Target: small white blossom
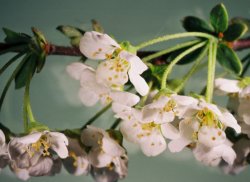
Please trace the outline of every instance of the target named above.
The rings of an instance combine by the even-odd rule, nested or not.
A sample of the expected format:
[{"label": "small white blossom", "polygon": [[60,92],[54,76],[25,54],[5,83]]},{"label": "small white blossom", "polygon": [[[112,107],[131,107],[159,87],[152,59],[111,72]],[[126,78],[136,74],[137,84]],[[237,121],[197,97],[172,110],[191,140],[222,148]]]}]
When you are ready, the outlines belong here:
[{"label": "small white blossom", "polygon": [[[61,162],[60,158],[66,158],[68,155],[67,144],[68,146],[68,141],[65,135],[58,132],[54,132],[45,131],[41,132],[35,132],[25,136],[21,137],[15,137],[9,142],[8,149],[10,157],[10,165],[11,169],[17,176],[19,179],[26,180],[30,178],[30,176],[42,176],[53,175],[59,172],[61,168]],[[52,155],[51,150],[55,152],[59,157]]]},{"label": "small white blossom", "polygon": [[179,128],[180,137],[171,141],[168,146],[169,146],[170,151],[174,152],[178,152],[182,150],[186,146],[192,143],[196,143],[201,144],[209,148],[215,147],[220,145],[224,143],[226,139],[226,136],[224,130],[228,127],[232,127],[237,133],[241,133],[241,127],[237,123],[236,119],[234,118],[232,114],[225,110],[221,109],[221,111],[216,105],[206,103],[202,100],[199,104],[199,108],[196,110],[196,114],[192,117],[188,117],[180,121]]},{"label": "small white blossom", "polygon": [[0,172],[9,162],[9,157],[7,147],[5,136],[2,130],[0,128]]},{"label": "small white blossom", "polygon": [[68,146],[69,156],[65,159],[63,161],[64,166],[68,172],[76,176],[85,175],[87,175],[90,171],[90,167],[91,167],[88,160],[87,154],[84,149],[81,145],[79,139],[77,138],[72,138],[68,137],[69,144]]},{"label": "small white blossom", "polygon": [[98,82],[102,83],[108,87],[112,87],[118,88],[123,86],[129,79],[134,86],[138,93],[143,96],[147,94],[149,90],[149,88],[146,82],[140,75],[146,70],[147,70],[147,66],[143,63],[139,57],[124,50],[122,50],[118,43],[107,35],[96,32],[86,32],[82,38],[80,42],[80,49],[83,54],[87,57],[91,59],[100,59],[105,60],[98,65],[96,72],[96,77]]},{"label": "small white blossom", "polygon": [[84,145],[90,147],[91,147],[91,149],[88,154],[89,161],[93,166],[98,168],[107,167],[114,164],[116,159],[118,159],[126,155],[125,149],[119,145],[117,141],[110,137],[108,133],[101,129],[88,125],[87,128],[82,131],[82,134],[81,139]]}]

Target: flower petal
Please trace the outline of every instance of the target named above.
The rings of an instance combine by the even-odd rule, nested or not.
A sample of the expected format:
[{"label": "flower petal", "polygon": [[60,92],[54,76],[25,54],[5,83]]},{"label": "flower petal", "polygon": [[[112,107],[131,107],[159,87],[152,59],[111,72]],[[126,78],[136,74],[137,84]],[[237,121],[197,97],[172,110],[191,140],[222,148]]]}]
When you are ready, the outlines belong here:
[{"label": "flower petal", "polygon": [[182,137],[181,138],[175,139],[169,142],[168,147],[171,152],[173,152],[173,153],[182,151],[186,146],[192,142],[192,141],[186,138]]},{"label": "flower petal", "polygon": [[172,140],[176,139],[180,137],[180,133],[179,132],[172,124],[168,123],[163,123],[165,124],[161,124],[161,131],[164,137]]},{"label": "flower petal", "polygon": [[238,85],[239,81],[237,80],[232,80],[221,78],[219,78],[215,80],[215,88],[217,89],[216,92],[220,95],[226,94],[229,93],[236,93],[241,91],[241,89]]},{"label": "flower petal", "polygon": [[[0,148],[1,146],[1,145],[5,144],[5,143],[6,139],[5,141],[5,136],[2,130],[0,128]],[[0,151],[0,153],[1,153],[1,152]]]},{"label": "flower petal", "polygon": [[106,34],[99,33],[99,32],[92,31],[90,32],[86,32],[82,38],[81,38],[79,47],[81,52],[87,57],[91,59],[105,59],[107,54],[108,55],[113,54],[114,50],[118,48],[120,48],[119,44],[109,36]]},{"label": "flower petal", "polygon": [[110,155],[105,152],[104,152],[99,148],[94,148],[94,149],[90,151],[88,155],[90,163],[94,166],[99,168],[102,167],[107,167],[112,161],[113,156]]},{"label": "flower petal", "polygon": [[34,132],[36,133],[32,133],[28,135],[21,137],[19,137],[15,138],[16,141],[21,143],[24,144],[29,144],[34,143],[38,141],[42,135],[42,133],[40,132]]},{"label": "flower petal", "polygon": [[114,91],[110,93],[111,99],[112,97],[113,102],[119,103],[123,105],[129,106],[131,107],[138,103],[140,101],[140,97],[134,94],[127,92],[118,91]]},{"label": "flower petal", "polygon": [[125,154],[125,152],[124,148],[123,148],[114,140],[109,137],[103,137],[102,142],[102,150],[108,154],[109,155],[114,156],[112,157],[117,157],[121,156]]},{"label": "flower petal", "polygon": [[68,148],[67,150],[68,141],[67,137],[63,134],[58,132],[49,132],[48,135],[52,145],[51,144],[51,149],[52,149],[57,153],[60,158],[64,158],[68,157]]},{"label": "flower petal", "polygon": [[66,67],[66,70],[69,75],[76,80],[80,80],[81,75],[83,70],[86,69],[92,70],[93,72],[93,68],[90,67],[82,63],[78,62],[75,62],[71,64]]},{"label": "flower petal", "polygon": [[143,96],[147,95],[147,94],[149,91],[149,87],[144,79],[145,78],[143,78],[136,72],[130,69],[128,72],[129,78],[131,82],[134,86],[136,90],[139,94]]}]

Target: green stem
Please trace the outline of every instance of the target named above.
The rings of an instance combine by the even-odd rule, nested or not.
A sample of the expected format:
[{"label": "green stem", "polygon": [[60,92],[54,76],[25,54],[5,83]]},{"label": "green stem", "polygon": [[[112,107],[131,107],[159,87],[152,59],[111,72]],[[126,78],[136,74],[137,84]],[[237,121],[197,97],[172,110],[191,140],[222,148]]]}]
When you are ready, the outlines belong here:
[{"label": "green stem", "polygon": [[206,33],[196,32],[186,32],[184,33],[180,33],[168,35],[162,36],[148,41],[140,44],[137,46],[136,47],[137,50],[139,50],[146,47],[160,42],[167,41],[173,39],[188,37],[200,37],[210,39],[212,40],[217,39],[215,37],[211,35]]},{"label": "green stem", "polygon": [[186,83],[190,78],[198,69],[201,62],[205,56],[207,52],[208,48],[208,44],[202,51],[196,59],[195,62],[191,68],[183,78],[181,84],[174,90],[176,93],[180,92]]},{"label": "green stem", "polygon": [[166,49],[150,55],[143,58],[142,60],[143,62],[147,62],[153,59],[166,54],[177,50],[183,48],[193,45],[201,41],[199,40],[192,40],[194,41],[184,42],[186,43],[177,44],[176,46]]},{"label": "green stem", "polygon": [[206,100],[209,104],[210,103],[212,102],[214,86],[215,71],[216,65],[216,59],[217,47],[217,43],[212,41],[209,42],[208,60],[208,68],[207,81],[206,96]]},{"label": "green stem", "polygon": [[30,87],[30,83],[32,78],[32,74],[31,72],[26,82],[24,97],[24,104],[23,108],[24,107],[23,111],[24,119],[24,128],[27,129],[28,127],[28,119],[32,124],[32,122],[35,123],[36,121],[34,116],[32,110],[30,102],[30,91],[29,93]]},{"label": "green stem", "polygon": [[110,128],[111,129],[116,129],[116,127],[120,124],[121,120],[120,117],[118,120],[117,118]]},{"label": "green stem", "polygon": [[87,128],[86,127],[86,126],[91,124],[104,113],[110,108],[112,104],[111,103],[109,104],[96,113],[95,115],[86,122],[84,126],[83,125],[81,129]]},{"label": "green stem", "polygon": [[184,57],[190,53],[205,45],[206,43],[207,42],[202,42],[198,44],[197,44],[183,52],[179,55],[172,61],[171,62],[168,66],[166,70],[164,72],[162,78],[161,85],[161,89],[163,89],[161,90],[166,89],[166,83],[168,76],[170,73],[175,64],[179,63],[177,62],[179,61]]}]

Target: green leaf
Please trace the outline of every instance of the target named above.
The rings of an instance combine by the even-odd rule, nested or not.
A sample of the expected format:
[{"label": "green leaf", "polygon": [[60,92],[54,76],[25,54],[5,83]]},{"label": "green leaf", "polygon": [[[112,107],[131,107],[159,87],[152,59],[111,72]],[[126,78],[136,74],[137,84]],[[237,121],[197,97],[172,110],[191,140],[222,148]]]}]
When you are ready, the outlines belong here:
[{"label": "green leaf", "polygon": [[97,21],[93,19],[92,21],[91,19],[92,25],[93,30],[97,32],[104,33],[104,29],[103,28],[98,21]]},{"label": "green leaf", "polygon": [[0,75],[14,62],[19,58],[25,54],[22,52],[21,52],[19,53],[12,58],[5,64],[4,63],[3,67],[0,68]]},{"label": "green leaf", "polygon": [[30,73],[34,74],[36,68],[36,64],[37,60],[38,59],[36,54],[27,54],[24,58],[25,62],[24,64],[19,71],[15,77],[15,89],[19,89],[25,86],[26,82],[29,77]]},{"label": "green leaf", "polygon": [[80,37],[81,36],[86,32],[76,27],[71,26],[67,25],[61,25],[57,27],[57,31],[58,30],[66,36],[70,38]]},{"label": "green leaf", "polygon": [[150,69],[153,76],[154,76],[160,83],[164,72],[168,65],[150,65]]},{"label": "green leaf", "polygon": [[[181,59],[177,64],[180,64],[181,65],[190,63],[196,60],[199,56],[203,49],[202,47],[192,52]],[[181,53],[190,48],[191,47],[188,47],[184,48],[177,50],[170,54],[171,55],[167,58],[167,62],[171,62],[173,60]]]},{"label": "green leaf", "polygon": [[230,42],[233,41],[237,40],[238,39],[244,35],[248,30],[248,28],[246,24],[242,23],[232,23],[224,33],[224,37],[223,39]]},{"label": "green leaf", "polygon": [[223,4],[219,4],[217,5],[211,10],[210,15],[210,21],[215,30],[216,34],[217,33],[223,32],[222,33],[226,30],[227,30],[228,26],[228,14],[226,9],[224,5]]},{"label": "green leaf", "polygon": [[191,32],[202,32],[212,34],[213,32],[213,30],[208,23],[201,19],[197,17],[192,16],[189,16],[185,17],[182,23],[183,26],[186,31]]},{"label": "green leaf", "polygon": [[38,56],[37,61],[37,67],[36,65],[37,71],[35,72],[40,73],[44,66],[46,61],[46,54],[47,53],[43,52]]},{"label": "green leaf", "polygon": [[6,38],[4,39],[6,43],[10,44],[25,43],[29,43],[31,39],[31,37],[27,35],[22,33],[18,33],[6,28],[3,28],[3,30],[6,36]]},{"label": "green leaf", "polygon": [[218,45],[217,54],[217,59],[221,66],[230,71],[236,74],[240,74],[242,71],[242,64],[236,53],[230,48],[224,44],[220,44]]},{"label": "green leaf", "polygon": [[248,33],[250,30],[250,19],[240,17],[236,17],[232,19],[231,18],[231,23],[241,23],[245,24],[248,28]]}]

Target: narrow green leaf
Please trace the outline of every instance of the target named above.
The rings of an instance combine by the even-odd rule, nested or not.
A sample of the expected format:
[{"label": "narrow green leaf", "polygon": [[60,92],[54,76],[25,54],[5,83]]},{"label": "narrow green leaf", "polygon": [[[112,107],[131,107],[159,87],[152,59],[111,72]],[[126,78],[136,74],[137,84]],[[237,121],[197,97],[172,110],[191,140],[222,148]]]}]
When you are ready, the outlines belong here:
[{"label": "narrow green leaf", "polygon": [[3,65],[4,66],[0,68],[0,75],[14,62],[20,57],[25,54],[23,53],[25,52],[20,52],[22,53],[19,53],[8,61],[7,63]]},{"label": "narrow green leaf", "polygon": [[11,44],[24,43],[28,43],[30,41],[31,37],[23,33],[18,33],[6,28],[3,28],[3,30],[6,36],[6,38],[4,39],[6,43]]},{"label": "narrow green leaf", "polygon": [[70,38],[80,37],[81,36],[86,32],[76,27],[71,26],[67,25],[61,25],[56,28],[56,29],[62,33],[66,36]]},{"label": "narrow green leaf", "polygon": [[36,67],[37,55],[33,54],[29,54],[23,59],[25,59],[25,63],[24,64],[17,74],[15,78],[15,89],[19,89],[25,86],[27,80],[30,74],[30,73],[34,74]]},{"label": "narrow green leaf", "polygon": [[248,34],[250,30],[250,19],[240,17],[236,17],[231,19],[231,23],[241,23],[245,24],[248,28]]},{"label": "narrow green leaf", "polygon": [[11,84],[11,83],[15,78],[17,74],[20,70],[24,64],[26,60],[27,59],[23,59],[18,65],[8,80],[2,92],[0,100],[0,110],[1,112],[2,105],[7,92]]},{"label": "narrow green leaf", "polygon": [[[181,60],[177,63],[181,65],[190,63],[196,60],[200,54],[202,52],[203,48],[200,48],[196,50],[187,55],[181,59]],[[168,57],[167,62],[171,62],[173,60],[181,53],[190,48],[191,47],[185,47],[187,48],[183,48],[175,51]]]},{"label": "narrow green leaf", "polygon": [[238,39],[244,35],[248,30],[248,28],[246,24],[242,23],[232,23],[224,33],[224,40],[229,41],[229,42],[234,41]]},{"label": "narrow green leaf", "polygon": [[161,79],[164,72],[168,65],[151,65],[150,68],[152,74],[160,83],[161,81]]},{"label": "narrow green leaf", "polygon": [[226,9],[224,5],[224,3],[223,5],[222,3],[217,5],[211,10],[210,15],[210,21],[215,30],[216,34],[217,33],[223,32],[222,33],[226,30],[227,30],[228,26],[228,14]]},{"label": "narrow green leaf", "polygon": [[26,49],[27,51],[28,45],[29,44],[2,44],[2,46],[0,46],[1,52],[0,50],[0,55],[10,52],[14,52],[18,50],[18,51],[25,52]]},{"label": "narrow green leaf", "polygon": [[44,66],[46,61],[46,54],[47,53],[43,52],[38,56],[37,60],[37,64],[36,68],[37,66],[37,71],[35,72],[40,73]]},{"label": "narrow green leaf", "polygon": [[212,34],[214,30],[212,29],[208,23],[201,19],[197,17],[192,16],[189,16],[185,17],[182,23],[183,26],[186,31],[191,32],[202,32]]},{"label": "narrow green leaf", "polygon": [[222,67],[236,74],[240,74],[242,71],[242,64],[236,53],[230,48],[224,44],[219,44],[218,46],[217,53],[217,57],[218,61]]}]

